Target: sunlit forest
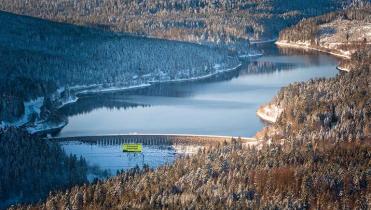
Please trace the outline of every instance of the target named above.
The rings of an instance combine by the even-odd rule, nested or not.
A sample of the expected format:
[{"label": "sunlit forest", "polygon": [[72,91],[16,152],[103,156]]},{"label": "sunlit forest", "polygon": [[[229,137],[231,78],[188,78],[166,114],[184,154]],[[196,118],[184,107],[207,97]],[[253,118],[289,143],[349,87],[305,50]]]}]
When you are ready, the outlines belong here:
[{"label": "sunlit forest", "polygon": [[[59,209],[89,210],[118,209],[347,209],[367,210],[371,208],[371,99],[370,94],[371,74],[371,2],[363,0],[323,0],[304,1],[282,0],[132,0],[0,0],[0,140],[0,209],[54,210]],[[165,141],[170,145],[159,145],[154,149],[139,140],[124,143],[110,136],[137,136],[146,135],[152,143]],[[187,146],[195,146],[194,152],[180,155],[169,139],[171,135],[187,139]],[[257,126],[253,136],[225,136],[224,132],[246,130],[255,122]],[[203,122],[210,123],[218,133],[203,136]],[[194,125],[175,132],[177,121]],[[70,147],[63,147],[62,141],[69,138],[74,139]],[[145,161],[148,152],[165,163],[158,164],[155,158]],[[240,125],[230,124],[242,116],[245,121]],[[116,130],[105,130],[102,124],[114,125]],[[137,151],[125,151],[128,145],[136,145]],[[108,173],[104,166],[115,168],[117,173]],[[106,141],[103,145],[90,139],[100,138]],[[135,159],[142,164],[131,167],[130,162]],[[164,133],[157,132],[156,126],[162,127]],[[69,125],[70,132],[66,134],[62,132]],[[128,163],[114,162],[114,158]],[[83,127],[74,130],[74,124]],[[191,119],[194,113],[198,114],[196,119]]]}]

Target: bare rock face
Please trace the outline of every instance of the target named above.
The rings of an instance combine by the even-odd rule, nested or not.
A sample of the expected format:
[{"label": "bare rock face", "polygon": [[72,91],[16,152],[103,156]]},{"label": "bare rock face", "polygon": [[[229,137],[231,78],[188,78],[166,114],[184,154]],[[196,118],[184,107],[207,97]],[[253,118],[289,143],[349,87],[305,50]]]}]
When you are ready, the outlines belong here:
[{"label": "bare rock face", "polygon": [[24,113],[24,105],[23,100],[17,97],[6,96],[2,96],[0,100],[0,121],[3,121],[12,122],[16,120],[21,117]]}]

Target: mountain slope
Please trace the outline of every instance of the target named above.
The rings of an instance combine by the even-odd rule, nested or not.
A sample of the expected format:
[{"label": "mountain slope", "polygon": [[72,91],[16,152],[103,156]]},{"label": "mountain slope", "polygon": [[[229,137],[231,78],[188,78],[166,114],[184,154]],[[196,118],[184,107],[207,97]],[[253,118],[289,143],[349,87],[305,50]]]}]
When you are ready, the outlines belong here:
[{"label": "mountain slope", "polygon": [[281,46],[311,48],[317,49],[348,58],[356,51],[371,44],[371,4],[360,7],[353,7],[346,10],[330,13],[317,17],[307,19],[300,22],[296,25],[287,29],[283,30],[280,34],[277,44]]},{"label": "mountain slope", "polygon": [[19,206],[11,209],[59,209],[63,208],[74,209],[220,209],[342,209],[368,209],[371,192],[370,159],[371,138],[370,134],[371,102],[369,91],[371,64],[371,49],[365,49],[354,54],[354,70],[329,79],[319,79],[293,84],[282,89],[273,101],[273,105],[281,106],[283,112],[262,136],[268,141],[257,147],[247,148],[238,140],[212,148],[206,148],[196,155],[176,160],[174,164],[153,170],[146,168],[142,170],[136,169],[130,170],[108,180],[74,188],[66,192],[59,192],[51,196],[43,203],[32,206]]},{"label": "mountain slope", "polygon": [[1,121],[14,122],[24,114],[26,109],[24,103],[42,97],[46,100],[54,101],[66,94],[68,99],[71,91],[75,89],[87,88],[92,89],[116,89],[147,85],[152,81],[175,80],[196,78],[237,67],[239,63],[237,57],[231,57],[227,51],[220,50],[194,44],[136,37],[132,36],[126,36],[100,30],[66,24],[57,23],[29,17],[20,16],[0,11],[0,19],[3,24],[0,30],[0,94],[3,96],[0,101],[0,128]]},{"label": "mountain slope", "polygon": [[91,1],[87,0],[74,1],[62,0],[41,1],[37,0],[0,0],[0,9],[6,11],[57,21],[90,26],[94,26],[111,30],[168,39],[196,42],[231,43],[249,39],[255,40],[275,38],[280,30],[297,22],[305,17],[315,16],[339,9],[347,0],[316,0],[312,1],[268,0],[179,0],[128,1],[102,0]]},{"label": "mountain slope", "polygon": [[19,129],[11,128],[4,130],[0,128],[0,210],[12,204],[28,202],[36,202],[40,199],[44,199],[51,190],[60,189],[65,189],[69,187],[87,182],[87,174],[88,166],[84,159],[66,155],[57,143],[49,141],[29,135],[28,133]]}]

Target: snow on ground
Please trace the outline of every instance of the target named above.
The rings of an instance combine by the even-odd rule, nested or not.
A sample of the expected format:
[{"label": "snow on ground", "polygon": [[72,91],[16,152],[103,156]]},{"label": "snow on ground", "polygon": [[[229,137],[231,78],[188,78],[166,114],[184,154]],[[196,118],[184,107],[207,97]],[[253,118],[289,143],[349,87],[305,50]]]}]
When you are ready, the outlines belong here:
[{"label": "snow on ground", "polygon": [[[148,81],[141,84],[140,83],[135,85],[119,87],[115,86],[104,88],[103,89],[102,84],[97,84],[86,86],[75,86],[69,89],[76,91],[75,92],[76,95],[87,94],[104,93],[122,91],[148,87],[152,85],[154,83],[159,83],[180,82],[184,82],[200,80],[209,78],[218,74],[227,72],[235,70],[241,66],[243,64],[239,63],[237,65],[230,67],[226,67],[226,65],[224,64],[218,64],[218,63],[213,66],[215,70],[214,72],[204,75],[191,77],[189,78],[185,78],[165,79],[169,76],[162,72],[160,79],[149,78],[154,76],[151,74],[143,75],[142,77],[144,76],[149,77]],[[77,98],[74,98],[69,101],[77,101]],[[257,55],[252,55],[255,56]]]},{"label": "snow on ground", "polygon": [[244,54],[237,56],[240,58],[247,58],[254,57],[258,57],[264,55],[261,53],[250,53],[252,54],[248,53],[250,54]]},{"label": "snow on ground", "polygon": [[219,69],[221,68],[221,64],[218,64],[218,63],[214,65],[214,69],[218,70]]},{"label": "snow on ground", "polygon": [[25,111],[23,116],[21,118],[14,122],[7,122],[1,121],[0,126],[0,128],[5,128],[3,127],[10,126],[19,127],[29,122],[31,115],[35,113],[36,114],[39,116],[40,114],[41,108],[43,104],[44,98],[45,97],[39,97],[34,100],[28,101],[29,102],[24,102]]},{"label": "snow on ground", "polygon": [[[350,56],[357,49],[343,50],[341,48],[342,45],[350,44],[353,42],[362,42],[365,38],[367,44],[371,44],[371,23],[365,22],[363,21],[338,19],[329,23],[321,25],[319,30],[320,32],[320,46],[326,48],[340,51],[342,54]],[[329,30],[333,33],[328,33]]]},{"label": "snow on ground", "polygon": [[277,38],[273,38],[275,39],[261,40],[250,40],[250,44],[260,44],[269,43],[277,41]]},{"label": "snow on ground", "polygon": [[[79,98],[75,95],[82,94],[90,94],[103,93],[123,91],[141,88],[149,87],[153,83],[178,82],[194,81],[209,78],[218,74],[227,72],[235,70],[243,64],[239,63],[239,64],[233,67],[222,68],[226,66],[222,64],[215,64],[214,66],[215,72],[205,75],[195,77],[180,79],[166,80],[152,81],[149,83],[145,83],[137,85],[118,87],[114,86],[106,88],[102,88],[102,85],[97,85],[97,84],[85,86],[75,86],[69,89],[74,90],[75,94],[70,96],[66,99],[59,98],[61,104],[56,108],[61,108],[68,104],[75,103]],[[0,122],[0,128],[8,126],[13,126],[18,127],[23,125],[29,122],[30,117],[34,112],[38,116],[40,115],[40,111],[44,101],[44,97],[40,97],[36,99],[25,103],[24,102],[25,110],[25,114],[20,119],[15,122]],[[54,123],[49,122],[45,121],[37,121],[31,126],[27,128],[28,132],[33,133],[60,128],[64,127],[67,123],[66,122]],[[66,89],[62,87],[57,90],[58,96]]]},{"label": "snow on ground", "polygon": [[199,145],[195,145],[179,144],[176,144],[172,145],[172,147],[176,152],[178,154],[182,155],[186,155],[197,154],[199,150],[204,148],[204,146]]},{"label": "snow on ground", "polygon": [[[357,44],[363,44],[365,38],[366,40],[366,44],[369,45],[371,44],[371,23],[369,22],[353,20],[338,19],[336,20],[319,26],[319,46],[315,45],[311,45],[309,41],[303,42],[298,41],[296,42],[291,42],[287,40],[281,40],[276,42],[277,46],[299,48],[307,49],[316,50],[329,53],[333,55],[345,58],[349,60],[351,56],[357,49]],[[351,47],[354,46],[353,48],[342,48],[345,46]]]},{"label": "snow on ground", "polygon": [[42,122],[36,123],[36,124],[32,126],[27,128],[27,131],[31,134],[32,134],[44,131],[58,129],[62,128],[67,125],[67,122],[63,122],[65,121],[57,123],[47,122]]},{"label": "snow on ground", "polygon": [[338,66],[335,68],[341,71],[350,72],[350,69],[346,68],[347,67]]},{"label": "snow on ground", "polygon": [[275,123],[276,122],[278,118],[281,114],[283,110],[282,108],[276,105],[272,104],[268,104],[268,105],[263,106],[258,109],[257,113],[258,117],[259,117],[264,120],[271,123]]},{"label": "snow on ground", "polygon": [[227,73],[225,72],[233,71],[239,68],[242,64],[240,62],[237,66],[231,67],[229,68],[216,70],[215,72],[200,76],[193,77],[189,78],[178,79],[164,80],[156,81],[158,80],[151,81],[151,83],[169,83],[182,82],[186,82],[200,80],[209,78],[221,73]]},{"label": "snow on ground", "polygon": [[296,48],[304,49],[315,50],[328,53],[336,56],[341,57],[348,59],[350,59],[350,53],[348,52],[338,53],[325,50],[322,50],[318,48],[314,47],[310,47],[310,44],[307,42],[290,42],[286,40],[279,40],[281,41],[277,41],[275,44],[281,47],[285,47]]},{"label": "snow on ground", "polygon": [[68,98],[60,102],[62,103],[57,107],[59,109],[69,104],[71,104],[77,102],[78,98],[79,97],[73,96],[69,96]]},{"label": "snow on ground", "polygon": [[250,141],[246,141],[242,143],[242,146],[247,147],[256,146],[256,147],[258,150],[262,148],[262,144],[266,141],[258,139],[253,140],[253,137]]},{"label": "snow on ground", "polygon": [[[362,41],[365,37],[370,44],[371,32],[371,23],[365,22],[366,21],[351,20],[337,19],[337,20],[321,25],[319,30],[320,32],[320,39],[321,45],[327,45],[333,47],[335,47],[342,44],[346,44],[348,42],[358,41]],[[348,41],[346,38],[348,33]]]},{"label": "snow on ground", "polygon": [[[136,85],[125,87],[114,87],[102,88],[98,88],[90,90],[83,90],[76,93],[78,94],[89,94],[100,93],[104,93],[120,91],[130,90],[134,89],[147,87],[151,85],[146,83],[144,84]],[[76,100],[77,102],[77,99]]]}]

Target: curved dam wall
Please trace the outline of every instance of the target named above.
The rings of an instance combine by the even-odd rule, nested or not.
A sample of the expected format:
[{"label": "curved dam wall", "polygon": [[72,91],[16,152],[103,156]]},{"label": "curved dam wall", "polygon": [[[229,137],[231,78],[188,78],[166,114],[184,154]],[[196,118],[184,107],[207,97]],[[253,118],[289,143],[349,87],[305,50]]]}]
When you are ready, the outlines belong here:
[{"label": "curved dam wall", "polygon": [[186,143],[199,144],[215,144],[225,142],[229,142],[233,139],[248,142],[257,141],[253,138],[238,137],[226,136],[213,136],[201,135],[163,134],[119,134],[115,135],[108,135],[86,136],[60,137],[48,138],[49,140],[61,142],[64,141],[74,141],[89,142],[96,143],[102,145],[114,145],[126,143],[141,143],[145,145],[165,144],[176,144],[181,143],[188,144]]}]

